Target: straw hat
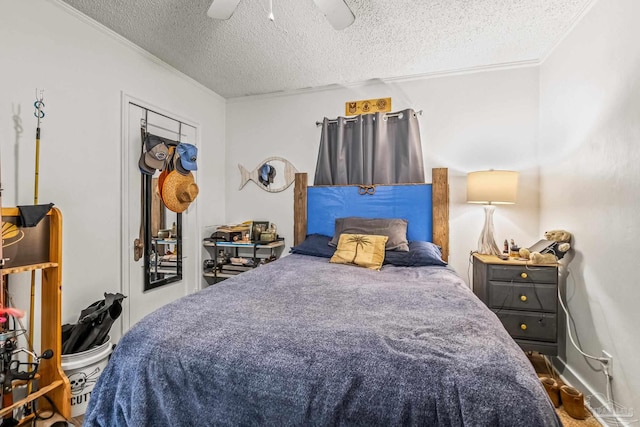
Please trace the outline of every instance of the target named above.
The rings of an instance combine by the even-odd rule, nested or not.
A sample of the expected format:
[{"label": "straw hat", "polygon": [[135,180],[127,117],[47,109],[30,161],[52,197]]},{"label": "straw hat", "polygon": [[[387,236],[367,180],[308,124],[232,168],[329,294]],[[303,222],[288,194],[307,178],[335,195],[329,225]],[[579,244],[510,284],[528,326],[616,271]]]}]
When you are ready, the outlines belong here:
[{"label": "straw hat", "polygon": [[166,169],[164,169],[160,174],[157,181],[158,185],[158,190],[160,197],[161,199],[162,197],[163,185],[166,178],[169,173],[170,172]]},{"label": "straw hat", "polygon": [[200,190],[194,180],[192,172],[185,176],[174,170],[167,175],[164,181],[161,192],[164,203],[167,208],[173,212],[180,213],[187,209],[190,203],[195,200]]}]

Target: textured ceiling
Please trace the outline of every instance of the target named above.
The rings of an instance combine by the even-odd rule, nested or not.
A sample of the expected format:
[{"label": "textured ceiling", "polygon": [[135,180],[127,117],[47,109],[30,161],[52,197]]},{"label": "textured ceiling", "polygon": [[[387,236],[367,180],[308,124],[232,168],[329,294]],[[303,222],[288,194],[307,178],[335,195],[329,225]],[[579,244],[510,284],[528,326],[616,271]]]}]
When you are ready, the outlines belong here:
[{"label": "textured ceiling", "polygon": [[268,20],[269,0],[242,0],[232,17],[226,21],[213,20],[206,15],[211,0],[62,0],[67,4],[106,26],[222,96],[228,98],[332,85],[359,83],[374,79],[386,79],[462,70],[497,65],[540,60],[568,30],[592,0],[346,0],[356,17],[354,24],[339,32],[330,25],[312,0],[272,0],[275,22]]}]

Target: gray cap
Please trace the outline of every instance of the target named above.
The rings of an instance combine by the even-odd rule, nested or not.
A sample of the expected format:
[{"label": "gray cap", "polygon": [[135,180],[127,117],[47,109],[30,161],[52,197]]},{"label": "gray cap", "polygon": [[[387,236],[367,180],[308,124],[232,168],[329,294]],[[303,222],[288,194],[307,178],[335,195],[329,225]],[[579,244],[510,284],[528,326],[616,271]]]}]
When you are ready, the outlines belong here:
[{"label": "gray cap", "polygon": [[146,152],[144,158],[144,163],[150,168],[159,170],[163,170],[165,166],[165,161],[169,154],[169,149],[164,139],[152,134],[147,134],[145,141]]}]

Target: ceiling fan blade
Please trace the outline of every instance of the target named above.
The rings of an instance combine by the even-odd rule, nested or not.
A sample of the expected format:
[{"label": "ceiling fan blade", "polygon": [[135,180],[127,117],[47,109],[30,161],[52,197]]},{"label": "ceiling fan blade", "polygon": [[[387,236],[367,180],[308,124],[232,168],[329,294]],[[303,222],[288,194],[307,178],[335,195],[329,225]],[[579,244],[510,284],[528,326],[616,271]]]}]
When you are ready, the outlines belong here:
[{"label": "ceiling fan blade", "polygon": [[346,28],[354,22],[355,16],[346,3],[342,0],[314,0],[319,9],[323,12],[330,23],[336,30],[341,30]]},{"label": "ceiling fan blade", "polygon": [[217,19],[226,20],[230,18],[241,0],[213,0],[207,12],[207,15],[212,18]]}]

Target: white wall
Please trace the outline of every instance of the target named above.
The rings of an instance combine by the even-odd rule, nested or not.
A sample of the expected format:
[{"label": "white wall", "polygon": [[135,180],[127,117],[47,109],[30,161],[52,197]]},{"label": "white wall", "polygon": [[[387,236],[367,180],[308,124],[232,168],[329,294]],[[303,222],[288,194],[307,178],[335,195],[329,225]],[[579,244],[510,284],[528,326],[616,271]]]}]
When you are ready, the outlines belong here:
[{"label": "white wall", "polygon": [[[46,116],[42,124],[40,160],[39,203],[53,202],[62,210],[64,221],[63,244],[63,322],[75,322],[80,310],[109,292],[119,291],[121,284],[121,135],[121,96],[125,93],[172,112],[201,125],[198,181],[201,192],[197,207],[188,213],[221,223],[224,216],[224,145],[225,107],[223,99],[56,0],[1,0],[0,5],[0,139],[2,156],[3,200],[5,206],[33,203],[35,132],[36,123],[32,107],[36,88],[44,89]],[[187,273],[192,280],[200,280],[200,232],[194,220],[190,226],[192,267]],[[17,135],[14,125],[14,114],[21,122],[22,132]],[[133,180],[133,191],[138,191],[138,180]],[[119,335],[116,325],[113,334]]]},{"label": "white wall", "polygon": [[[550,228],[566,228],[574,233],[574,258],[569,264],[570,273],[566,285],[570,311],[575,321],[579,341],[585,351],[600,356],[603,348],[613,355],[613,400],[626,408],[635,409],[637,420],[640,409],[640,344],[637,328],[640,323],[640,288],[637,277],[637,256],[635,249],[640,233],[640,167],[640,49],[638,45],[640,30],[637,19],[640,14],[640,3],[636,0],[600,0],[543,64],[540,71],[541,115],[540,149],[541,155],[541,204],[540,231]],[[606,394],[605,381],[598,363],[588,362],[571,347],[567,345],[563,371],[572,381],[581,382],[593,392]]]},{"label": "white wall", "polygon": [[449,167],[451,202],[451,265],[467,280],[469,252],[477,248],[477,240],[484,221],[484,211],[480,206],[466,204],[466,173],[474,170],[497,169],[512,169],[522,172],[518,205],[498,207],[494,219],[497,240],[500,244],[506,238],[514,238],[519,244],[528,245],[538,240],[538,184],[536,143],[538,131],[538,69],[530,67],[434,78],[371,84],[277,96],[251,97],[229,100],[227,104],[226,210],[228,222],[238,222],[249,219],[267,219],[278,224],[280,234],[286,237],[287,248],[293,244],[293,186],[281,193],[267,193],[251,182],[239,191],[240,175],[238,163],[253,171],[268,156],[281,156],[292,162],[299,171],[308,173],[312,185],[321,130],[314,124],[325,116],[332,118],[343,114],[346,101],[392,96],[393,111],[411,108],[424,111],[419,119],[428,183],[432,167]]}]

